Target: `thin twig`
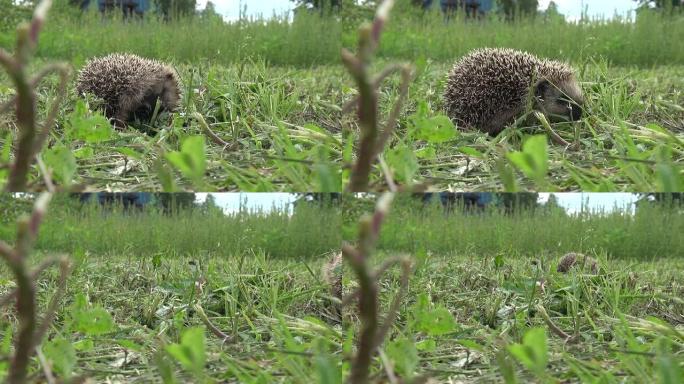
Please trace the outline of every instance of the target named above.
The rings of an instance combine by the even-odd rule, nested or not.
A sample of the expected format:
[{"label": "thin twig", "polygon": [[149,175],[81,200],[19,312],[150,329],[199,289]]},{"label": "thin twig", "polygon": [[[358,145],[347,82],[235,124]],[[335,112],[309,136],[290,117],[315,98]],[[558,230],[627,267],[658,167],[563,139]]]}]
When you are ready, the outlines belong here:
[{"label": "thin twig", "polygon": [[212,131],[201,114],[197,112],[194,112],[191,117],[195,118],[200,124],[201,128],[204,132],[213,142],[226,148],[231,150],[235,148],[235,143],[232,144],[225,141]]},{"label": "thin twig", "polygon": [[376,154],[383,152],[384,147],[391,136],[395,128],[405,100],[408,94],[408,90],[411,78],[412,67],[408,65],[401,66],[402,82],[400,88],[400,92],[388,119],[386,126],[377,142],[375,150]]},{"label": "thin twig", "polygon": [[[45,270],[60,260],[57,258],[50,258],[44,260],[36,267],[31,271],[31,279],[35,280]],[[16,288],[0,297],[0,307],[7,305],[10,301],[14,299],[16,294]],[[5,244],[0,241],[0,248],[5,247],[9,247]],[[2,249],[0,249],[0,254],[4,254]],[[14,251],[10,248],[8,248],[10,252]]]},{"label": "thin twig", "polygon": [[561,338],[568,343],[574,343],[577,339],[577,338],[568,334],[559,328],[550,318],[543,306],[537,304],[536,309],[541,315],[547,325],[552,332]]},{"label": "thin twig", "polygon": [[[38,153],[41,149],[46,141],[50,130],[53,126],[57,116],[61,102],[66,95],[66,91],[68,79],[70,72],[69,67],[65,64],[58,63],[60,64],[50,64],[43,68],[42,69],[40,75],[44,76],[48,73],[55,71],[59,73],[60,81],[55,99],[49,111],[45,121],[43,122],[42,127],[35,140],[34,145],[34,152]],[[37,84],[33,84],[34,88]]]},{"label": "thin twig", "polygon": [[203,309],[199,304],[195,304],[193,307],[206,327],[217,337],[222,340],[223,343],[234,343],[234,337],[228,335],[223,332],[210,321]]},{"label": "thin twig", "polygon": [[382,157],[378,155],[377,158],[384,176],[385,176],[385,180],[388,186],[388,190],[391,192],[397,192],[397,187],[393,179],[391,171],[386,163]]},{"label": "thin twig", "polygon": [[71,266],[67,257],[63,257],[57,260],[60,264],[60,277],[59,277],[57,289],[49,304],[44,317],[34,337],[35,341],[33,342],[37,345],[40,343],[52,322],[53,322],[57,309],[57,307],[66,289],[67,278],[71,271]]},{"label": "thin twig", "polygon": [[43,372],[45,376],[46,380],[48,384],[55,384],[56,382],[49,363],[46,359],[39,346],[37,347],[36,348],[36,353],[39,360],[43,369]]},{"label": "thin twig", "polygon": [[51,177],[49,171],[40,157],[41,156],[37,156],[36,159],[37,164],[40,170],[48,192],[54,193],[55,191],[55,187]]},{"label": "thin twig", "polygon": [[400,289],[395,297],[382,325],[377,333],[375,343],[376,348],[381,345],[395,320],[401,305],[404,296],[408,288],[409,278],[411,270],[411,264],[410,260],[405,258],[406,259],[401,260],[402,270],[402,275]]}]

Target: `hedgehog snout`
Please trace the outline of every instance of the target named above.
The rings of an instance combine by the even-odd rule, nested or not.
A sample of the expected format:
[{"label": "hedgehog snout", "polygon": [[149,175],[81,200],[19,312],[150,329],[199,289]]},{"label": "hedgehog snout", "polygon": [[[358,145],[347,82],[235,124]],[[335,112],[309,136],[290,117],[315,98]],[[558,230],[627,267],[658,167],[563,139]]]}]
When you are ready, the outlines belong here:
[{"label": "hedgehog snout", "polygon": [[582,115],[582,107],[575,103],[569,103],[568,109],[569,108],[570,109],[569,114],[572,121],[576,121],[581,119]]}]

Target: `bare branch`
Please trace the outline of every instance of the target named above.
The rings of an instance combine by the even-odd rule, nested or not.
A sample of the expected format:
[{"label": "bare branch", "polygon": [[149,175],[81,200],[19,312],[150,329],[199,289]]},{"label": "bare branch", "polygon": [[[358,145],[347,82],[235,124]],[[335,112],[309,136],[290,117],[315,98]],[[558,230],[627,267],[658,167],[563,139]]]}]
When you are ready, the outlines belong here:
[{"label": "bare branch", "polygon": [[60,265],[60,277],[58,281],[57,289],[49,304],[42,322],[35,334],[34,341],[34,345],[39,345],[44,336],[54,319],[58,305],[65,291],[67,278],[71,271],[71,265],[68,258],[63,256],[59,259],[56,259],[55,262],[59,261]]},{"label": "bare branch", "polygon": [[406,258],[401,259],[402,271],[400,290],[395,297],[382,325],[376,336],[375,345],[376,348],[381,345],[395,320],[404,297],[408,288],[409,278],[411,271],[411,261]]},{"label": "bare branch", "polygon": [[70,72],[68,65],[59,63],[61,64],[50,64],[43,68],[40,73],[36,77],[32,83],[34,88],[38,84],[37,80],[54,71],[58,72],[60,80],[56,97],[49,111],[45,121],[43,122],[42,127],[35,140],[34,145],[34,152],[37,153],[41,150],[49,135],[49,131],[54,125],[59,109],[62,100],[65,98],[68,79]]},{"label": "bare branch", "polygon": [[401,67],[402,81],[399,96],[394,105],[387,122],[386,126],[377,142],[375,150],[376,154],[381,153],[387,142],[391,136],[397,124],[398,118],[406,98],[408,94],[408,90],[411,79],[412,68],[408,64]]}]

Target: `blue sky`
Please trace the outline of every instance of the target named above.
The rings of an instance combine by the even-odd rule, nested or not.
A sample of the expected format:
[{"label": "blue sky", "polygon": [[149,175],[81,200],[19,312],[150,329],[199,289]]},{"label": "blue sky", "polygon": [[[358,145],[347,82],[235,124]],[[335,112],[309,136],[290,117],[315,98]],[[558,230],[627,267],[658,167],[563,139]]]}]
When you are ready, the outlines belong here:
[{"label": "blue sky", "polygon": [[[217,204],[223,208],[226,213],[238,212],[242,201],[248,209],[261,209],[265,211],[270,211],[273,207],[280,208],[287,207],[291,212],[291,206],[287,206],[296,199],[296,195],[289,193],[213,193]],[[196,197],[197,201],[203,202],[206,198],[207,193],[196,193]]]},{"label": "blue sky", "polygon": [[[590,210],[603,210],[606,212],[612,211],[615,207],[623,209],[626,208],[633,212],[633,203],[637,201],[638,196],[630,193],[554,193],[560,205],[565,208],[568,213],[572,214],[580,211],[584,202]],[[550,193],[539,193],[539,200],[544,202],[548,200]]]},{"label": "blue sky", "polygon": [[[251,16],[255,16],[260,14],[266,17],[271,17],[274,13],[281,15],[292,8],[293,4],[290,0],[213,0],[218,12],[224,16],[226,20],[234,20],[238,18],[241,7],[247,7],[247,15]],[[584,5],[588,9],[589,17],[597,17],[601,16],[610,17],[614,15],[616,11],[620,14],[624,14],[635,7],[635,2],[631,0],[554,0],[559,7],[560,12],[570,19],[579,19]],[[545,10],[550,0],[539,0],[540,8]],[[205,7],[207,0],[198,0],[198,7],[201,9]]]},{"label": "blue sky", "polygon": [[[589,210],[603,210],[607,212],[616,207],[633,209],[633,204],[637,199],[637,195],[629,193],[555,193],[559,203],[563,207],[570,213],[575,213],[580,211],[583,203],[587,203]],[[290,203],[296,200],[296,195],[291,193],[214,193],[217,204],[223,208],[226,213],[238,212],[241,201],[246,201],[246,206],[250,209],[261,209],[265,211],[269,210],[274,206],[280,208],[287,207],[291,209]],[[196,193],[197,201],[203,201],[206,199],[206,193]],[[548,200],[550,193],[540,193],[540,201],[544,202]]]}]

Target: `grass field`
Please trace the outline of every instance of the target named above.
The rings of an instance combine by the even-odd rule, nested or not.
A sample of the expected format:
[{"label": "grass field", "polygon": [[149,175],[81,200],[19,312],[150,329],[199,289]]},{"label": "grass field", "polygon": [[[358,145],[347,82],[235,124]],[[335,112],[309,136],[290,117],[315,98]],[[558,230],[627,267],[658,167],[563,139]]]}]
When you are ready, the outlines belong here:
[{"label": "grass field", "polygon": [[[153,210],[125,213],[76,204],[74,197],[56,196],[40,229],[30,265],[38,265],[51,256],[67,254],[74,265],[55,319],[29,368],[31,376],[41,381],[47,364],[58,378],[87,377],[97,381],[140,382],[341,383],[351,370],[350,359],[358,349],[359,313],[353,299],[345,309],[340,323],[322,267],[344,240],[354,245],[358,220],[374,203],[368,194],[348,195],[339,208],[298,205],[291,216],[283,210],[243,212],[226,216],[196,210],[169,215]],[[684,287],[681,283],[684,220],[680,208],[641,204],[632,215],[630,210],[586,212],[576,217],[563,214],[560,209],[544,207],[507,214],[496,209],[468,215],[458,205],[447,215],[438,203],[426,207],[409,194],[397,195],[377,240],[370,264],[379,265],[398,255],[407,255],[413,264],[407,292],[370,369],[374,382],[419,380],[497,382],[662,382],[679,377],[684,366]],[[14,245],[15,218],[31,206],[5,194],[0,201],[0,239]],[[598,259],[598,275],[576,268],[566,275],[556,271],[559,257],[567,251],[579,251]],[[17,318],[14,308],[4,305],[0,309],[0,356],[9,356]],[[381,313],[385,312],[399,290],[399,273],[391,268],[378,279]],[[36,280],[38,307],[42,312],[57,290],[58,273],[50,268]],[[17,285],[8,266],[0,267],[0,300]],[[344,292],[351,293],[358,287],[354,274],[346,268],[341,276]],[[0,374],[7,372],[8,358],[0,359]]]},{"label": "grass field", "polygon": [[[680,19],[647,14],[634,23],[599,20],[574,24],[523,21],[513,24],[492,20],[476,23],[457,21],[445,24],[438,14],[415,19],[399,11],[382,37],[377,65],[406,60],[417,68],[396,134],[382,158],[399,184],[425,183],[436,189],[504,190],[673,191],[683,188],[684,97],[681,92],[684,69],[682,40],[667,37],[683,32]],[[341,114],[341,107],[356,94],[354,83],[340,63],[339,49],[354,46],[356,20],[343,22],[308,14],[289,24],[283,20],[257,20],[225,25],[200,20],[163,23],[151,20],[140,23],[103,22],[95,15],[81,19],[58,15],[46,25],[37,54],[41,63],[66,59],[77,71],[89,57],[117,51],[127,51],[172,62],[182,78],[183,99],[180,111],[172,116],[163,114],[153,122],[138,122],[125,131],[108,130],[100,115],[79,103],[71,84],[43,159],[52,169],[56,182],[119,190],[162,190],[339,191],[346,184],[358,132],[354,114]],[[511,128],[494,139],[476,132],[461,132],[444,122],[441,99],[446,73],[455,59],[478,46],[505,46],[528,50],[539,55],[570,61],[577,70],[587,101],[585,118],[579,123]],[[383,84],[380,95],[382,116],[386,116],[398,90],[398,78]],[[549,128],[571,144],[568,148],[553,142],[524,145],[527,135],[546,135]],[[54,78],[39,86],[40,116],[55,94]],[[10,48],[15,37],[10,27],[0,33],[0,47]],[[0,99],[14,93],[8,78],[0,74]],[[168,157],[191,156],[198,165],[190,169]],[[379,167],[373,174],[373,188],[386,188]],[[4,114],[0,123],[9,129],[15,125],[12,115]],[[2,146],[14,139],[12,128],[0,135]],[[31,182],[39,189],[42,181],[36,168]],[[534,157],[537,167],[511,158]],[[207,138],[205,123],[223,142]],[[8,150],[1,161],[10,159]]]},{"label": "grass field", "polygon": [[[640,208],[635,216],[586,214],[580,217],[565,217],[557,213],[523,211],[512,217],[500,214],[464,215],[458,207],[448,216],[440,209],[420,208],[407,199],[397,198],[381,231],[371,263],[378,266],[399,255],[409,255],[414,261],[414,270],[396,320],[372,365],[371,375],[381,382],[394,377],[409,381],[430,378],[438,382],[606,382],[666,382],[675,377],[682,377],[684,336],[684,288],[680,282],[683,246],[681,242],[682,218],[676,209]],[[577,268],[566,274],[556,272],[558,261],[566,251],[584,252],[598,260],[598,275]],[[391,270],[378,280],[382,313],[386,313],[400,288],[399,271]],[[354,210],[353,217],[345,218],[345,238],[353,243],[355,235],[354,221],[360,210]],[[360,317],[355,307],[350,307],[344,317],[358,333]],[[345,290],[349,293],[358,287],[354,273],[345,273]],[[662,238],[653,238],[660,231],[664,232]]]},{"label": "grass field", "polygon": [[[376,359],[373,374],[383,377],[390,371],[402,378],[424,376],[431,377],[439,382],[620,382],[667,382],[668,378],[680,377],[684,361],[682,355],[684,303],[680,300],[684,291],[680,282],[682,260],[676,258],[660,259],[653,262],[604,262],[605,273],[599,276],[576,274],[565,275],[555,272],[554,260],[548,259],[539,268],[531,264],[532,258],[507,257],[497,266],[494,255],[433,253],[421,261],[410,281],[408,294],[390,336],[380,349],[386,360]],[[383,308],[387,308],[398,288],[398,275],[391,275],[381,280]],[[544,312],[552,323],[562,331],[577,338],[567,343],[551,329],[544,317]],[[390,254],[377,255],[380,262]]]},{"label": "grass field", "polygon": [[[265,215],[255,212],[225,217],[180,213],[180,217],[151,212],[130,215],[115,211],[106,213],[96,209],[77,210],[66,200],[58,200],[52,205],[30,262],[35,265],[49,256],[67,252],[75,265],[56,319],[40,348],[56,376],[64,380],[83,376],[99,382],[275,382],[326,382],[323,376],[341,377],[341,326],[331,306],[330,287],[322,275],[322,267],[340,245],[338,215],[334,209],[300,207],[289,219],[285,212],[277,210]],[[3,307],[0,313],[2,356],[8,356],[16,318],[12,307]],[[39,279],[38,304],[42,311],[56,290],[57,272],[52,270]],[[0,269],[0,290],[3,295],[15,287],[9,268],[3,265]],[[230,340],[224,340],[208,330],[201,318],[203,313]],[[4,223],[0,235],[12,244],[14,224]],[[31,376],[40,381],[45,380],[39,362],[31,364]],[[0,363],[0,376],[6,375],[8,363],[4,358]]]}]

